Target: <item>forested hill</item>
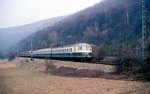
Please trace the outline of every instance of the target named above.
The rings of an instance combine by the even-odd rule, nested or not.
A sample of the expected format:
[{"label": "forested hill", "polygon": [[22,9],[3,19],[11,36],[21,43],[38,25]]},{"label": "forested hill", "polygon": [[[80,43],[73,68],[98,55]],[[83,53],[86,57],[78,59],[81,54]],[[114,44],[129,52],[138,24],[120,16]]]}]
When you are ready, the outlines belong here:
[{"label": "forested hill", "polygon": [[[20,42],[19,47],[20,45],[20,51],[30,50],[30,41],[33,40],[33,49],[37,49],[41,48],[58,46],[62,45],[71,44],[82,42],[84,42],[97,45],[104,45],[112,50],[112,51],[116,49],[123,44],[127,44],[133,47],[137,47],[139,45],[138,42],[141,41],[141,1],[139,0],[106,0],[102,2],[86,9],[78,12],[70,16],[64,20],[55,25],[39,31],[29,36]],[[148,11],[147,16],[147,30],[150,30],[150,16]],[[147,6],[149,9],[149,1],[147,0]],[[148,31],[148,35],[149,37],[149,33]]]}]

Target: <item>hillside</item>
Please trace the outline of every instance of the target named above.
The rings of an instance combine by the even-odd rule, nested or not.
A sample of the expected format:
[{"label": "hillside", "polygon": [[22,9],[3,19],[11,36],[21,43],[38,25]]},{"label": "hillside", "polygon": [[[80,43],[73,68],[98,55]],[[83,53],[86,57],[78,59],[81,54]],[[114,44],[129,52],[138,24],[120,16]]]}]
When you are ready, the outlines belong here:
[{"label": "hillside", "polygon": [[16,27],[6,28],[0,28],[0,42],[1,48],[0,46],[0,51],[3,51],[4,52],[8,50],[8,48],[9,48],[18,42],[22,39],[28,36],[33,33],[34,33],[39,30],[46,28],[49,26],[50,26],[61,20],[65,18],[63,15],[62,17],[58,17],[44,20],[40,21],[25,25]]},{"label": "hillside", "polygon": [[[33,49],[37,49],[41,48],[59,46],[61,45],[72,44],[80,42],[84,42],[96,45],[100,47],[101,47],[102,51],[108,54],[109,55],[117,55],[121,53],[120,48],[123,52],[124,50],[138,54],[137,50],[140,50],[140,46],[139,42],[141,41],[141,2],[138,0],[126,0],[105,0],[105,1],[88,8],[84,10],[82,10],[68,17],[62,21],[56,24],[45,29],[39,31],[29,36],[20,42],[19,47],[20,45],[20,51],[30,50],[30,41],[32,38],[33,42]],[[150,16],[148,11],[147,13],[147,30],[149,30],[150,28]],[[149,4],[148,0],[147,1],[147,8],[149,8]],[[150,33],[148,31],[148,37]]]}]

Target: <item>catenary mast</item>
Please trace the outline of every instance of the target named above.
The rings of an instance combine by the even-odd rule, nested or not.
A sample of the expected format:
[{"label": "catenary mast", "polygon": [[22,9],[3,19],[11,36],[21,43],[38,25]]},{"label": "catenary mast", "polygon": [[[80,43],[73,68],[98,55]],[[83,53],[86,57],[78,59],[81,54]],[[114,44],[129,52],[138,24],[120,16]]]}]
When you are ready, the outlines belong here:
[{"label": "catenary mast", "polygon": [[146,15],[145,4],[145,0],[142,0],[142,68],[144,69],[147,64],[147,46],[146,33]]}]

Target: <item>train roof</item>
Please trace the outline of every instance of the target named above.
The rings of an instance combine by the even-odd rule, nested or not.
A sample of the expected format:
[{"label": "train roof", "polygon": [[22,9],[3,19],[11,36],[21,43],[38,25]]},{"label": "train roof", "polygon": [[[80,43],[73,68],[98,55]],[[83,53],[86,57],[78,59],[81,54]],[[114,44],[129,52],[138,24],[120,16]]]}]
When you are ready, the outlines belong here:
[{"label": "train roof", "polygon": [[[76,44],[68,45],[64,46],[54,47],[52,49],[57,49],[65,48],[69,47],[78,46],[88,45],[89,46],[91,44],[83,43],[78,43]],[[34,51],[47,50],[52,50],[50,49],[52,48],[44,48],[42,49],[38,49]]]},{"label": "train roof", "polygon": [[54,47],[55,48],[62,48],[75,46],[81,46],[85,45],[89,45],[91,44],[83,43],[76,43],[78,44],[66,45],[66,46]]},{"label": "train roof", "polygon": [[63,46],[66,47],[74,46],[85,45],[90,45],[86,43],[76,43],[78,44],[69,45]]}]

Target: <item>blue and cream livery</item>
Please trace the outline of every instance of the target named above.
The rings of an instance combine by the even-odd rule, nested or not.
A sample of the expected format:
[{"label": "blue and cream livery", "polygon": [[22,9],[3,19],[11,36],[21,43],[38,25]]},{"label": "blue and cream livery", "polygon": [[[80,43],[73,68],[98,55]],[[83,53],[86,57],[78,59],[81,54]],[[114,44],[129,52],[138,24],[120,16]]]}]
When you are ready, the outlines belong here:
[{"label": "blue and cream livery", "polygon": [[31,52],[31,51],[26,52],[22,52],[20,55],[20,56],[25,57],[40,58],[45,58],[60,59],[67,59],[71,60],[72,59],[85,60],[89,60],[93,57],[91,55],[92,51],[92,47],[89,44],[85,43],[80,43],[78,44],[70,45],[62,47],[52,48],[48,48],[36,50]]}]

